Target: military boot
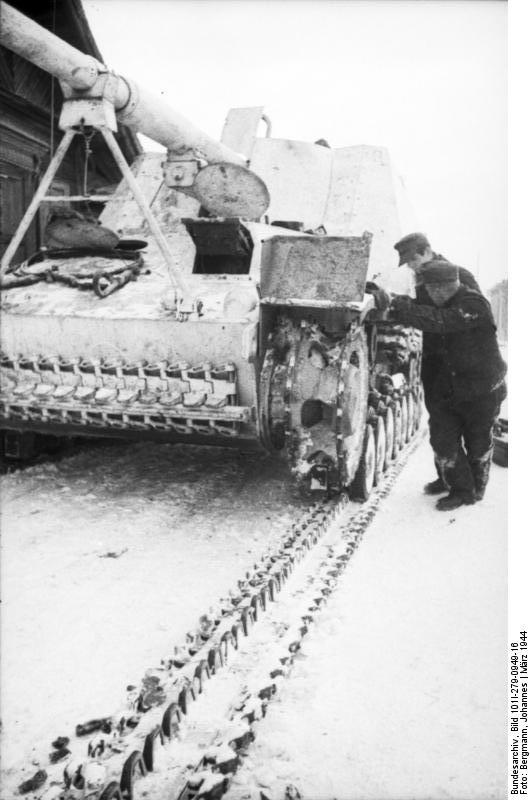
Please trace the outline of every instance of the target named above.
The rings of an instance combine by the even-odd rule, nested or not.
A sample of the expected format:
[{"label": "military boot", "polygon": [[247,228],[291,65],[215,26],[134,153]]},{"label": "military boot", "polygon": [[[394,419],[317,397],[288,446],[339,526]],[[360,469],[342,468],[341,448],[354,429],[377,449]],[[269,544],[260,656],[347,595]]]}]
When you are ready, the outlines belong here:
[{"label": "military boot", "polygon": [[438,478],[424,485],[423,492],[428,495],[437,495],[449,490],[449,487],[443,476],[443,468],[439,460],[435,455],[434,463]]},{"label": "military boot", "polygon": [[471,468],[464,450],[460,447],[454,458],[442,460],[437,458],[441,474],[449,492],[448,496],[440,499],[435,506],[439,510],[450,510],[465,504],[471,504],[475,502],[475,485]]},{"label": "military boot", "polygon": [[475,502],[475,498],[473,494],[469,493],[459,492],[452,490],[447,496],[442,498],[437,501],[436,506],[437,510],[444,511],[452,510],[464,505],[470,505]]},{"label": "military boot", "polygon": [[489,478],[491,459],[491,453],[486,458],[478,460],[470,461],[470,465],[475,484],[475,499],[479,501],[483,499]]},{"label": "military boot", "polygon": [[435,495],[443,493],[449,489],[443,479],[440,477],[426,484],[425,483],[423,490],[425,494],[430,495]]}]

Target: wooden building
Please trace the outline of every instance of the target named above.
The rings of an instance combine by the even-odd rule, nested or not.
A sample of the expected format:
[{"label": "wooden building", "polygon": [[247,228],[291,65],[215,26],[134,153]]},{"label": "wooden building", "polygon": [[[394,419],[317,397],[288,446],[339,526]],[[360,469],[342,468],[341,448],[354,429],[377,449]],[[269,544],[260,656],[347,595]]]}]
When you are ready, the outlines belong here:
[{"label": "wooden building", "polygon": [[[5,48],[0,48],[0,255],[4,252],[63,134],[57,126],[62,104],[62,94],[59,82],[48,74]],[[91,32],[80,0],[9,0],[11,5],[81,51],[105,62]],[[106,193],[120,181],[121,175],[101,136],[97,133],[89,144],[90,154],[87,161],[87,188],[90,193]],[[48,194],[69,195],[84,193],[86,148],[86,143],[82,136],[76,136]],[[25,259],[41,247],[43,230],[48,210],[44,203],[15,255],[15,263]],[[120,126],[117,139],[129,164],[142,148],[135,136],[126,126]],[[83,212],[83,207],[76,203],[76,210]]]}]

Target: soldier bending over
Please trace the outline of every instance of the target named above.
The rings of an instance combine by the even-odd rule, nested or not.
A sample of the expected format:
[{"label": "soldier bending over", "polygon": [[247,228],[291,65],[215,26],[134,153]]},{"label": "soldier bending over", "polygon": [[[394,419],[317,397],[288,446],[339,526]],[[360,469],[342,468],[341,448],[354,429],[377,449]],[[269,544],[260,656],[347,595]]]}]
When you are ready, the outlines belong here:
[{"label": "soldier bending over", "polygon": [[[487,485],[493,447],[492,429],[506,394],[504,379],[507,369],[500,353],[496,337],[496,329],[489,303],[480,293],[461,284],[458,278],[458,268],[446,262],[431,261],[422,273],[423,285],[433,305],[422,304],[408,296],[394,296],[390,306],[391,316],[397,321],[424,331],[436,339],[437,369],[430,377],[429,427],[430,439],[441,474],[440,491],[449,490],[449,494],[437,502],[438,510],[450,510],[482,499]],[[377,305],[383,309],[386,300],[381,297],[380,290],[375,295]]]},{"label": "soldier bending over", "polygon": [[[419,232],[406,235],[395,244],[394,249],[399,253],[399,261],[398,266],[407,265],[414,275],[416,302],[423,305],[434,305],[424,285],[423,278],[423,273],[433,261],[442,262],[451,268],[454,266],[443,256],[434,252],[426,236]],[[431,412],[431,387],[440,367],[441,356],[438,352],[438,337],[431,333],[424,333],[422,354],[421,375],[424,392],[424,401],[429,416]],[[426,484],[423,490],[428,494],[437,494],[444,491],[446,487],[442,477],[440,467],[435,458],[435,466],[438,478]],[[460,283],[480,293],[479,285],[470,271],[458,265],[458,275]]]}]

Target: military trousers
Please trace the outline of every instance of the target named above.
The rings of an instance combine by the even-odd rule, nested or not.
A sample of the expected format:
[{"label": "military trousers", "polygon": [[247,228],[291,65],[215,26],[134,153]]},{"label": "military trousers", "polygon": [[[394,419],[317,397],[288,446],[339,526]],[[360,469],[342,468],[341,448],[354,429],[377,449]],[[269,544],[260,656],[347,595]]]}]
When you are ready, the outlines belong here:
[{"label": "military trousers", "polygon": [[470,499],[483,496],[488,477],[493,447],[493,427],[500,410],[500,405],[507,393],[503,384],[499,389],[489,394],[466,400],[436,399],[431,395],[428,402],[430,439],[438,469],[449,490],[456,492]]}]

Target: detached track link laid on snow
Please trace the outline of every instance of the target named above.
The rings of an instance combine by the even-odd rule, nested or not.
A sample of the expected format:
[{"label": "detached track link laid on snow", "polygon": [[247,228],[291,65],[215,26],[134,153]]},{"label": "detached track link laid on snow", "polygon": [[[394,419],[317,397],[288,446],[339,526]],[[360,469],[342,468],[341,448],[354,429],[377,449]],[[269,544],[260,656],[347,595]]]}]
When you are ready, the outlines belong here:
[{"label": "detached track link laid on snow", "polygon": [[[351,505],[345,494],[333,501],[315,505],[293,526],[275,552],[267,552],[238,585],[238,592],[222,600],[218,609],[202,616],[196,631],[187,635],[187,641],[158,667],[147,671],[140,691],[131,686],[127,709],[116,715],[77,726],[76,735],[96,734],[88,742],[88,756],[72,753],[63,775],[64,757],[50,768],[45,792],[32,792],[32,797],[48,800],[58,799],[130,800],[142,790],[141,779],[153,771],[157,748],[175,738],[192,702],[202,693],[204,683],[218,673],[231,654],[238,650],[241,635],[247,637],[253,625],[269,603],[275,601],[292,571],[343,515],[359,507]],[[264,715],[267,704],[276,692],[276,679],[285,676],[317,611],[329,596],[381,501],[388,493],[411,452],[417,447],[422,435],[417,435],[386,473],[383,481],[363,505],[341,524],[341,546],[329,548],[326,562],[311,574],[307,590],[311,596],[299,616],[299,624],[289,628],[282,641],[288,639],[284,654],[269,666],[267,680],[252,697],[245,693],[233,704],[234,712],[224,734],[214,737],[209,750],[200,760],[191,776],[188,769],[174,775],[174,781],[184,787],[173,796],[179,800],[216,800],[227,791],[231,778],[241,763],[240,754],[254,738],[253,724]]]}]

